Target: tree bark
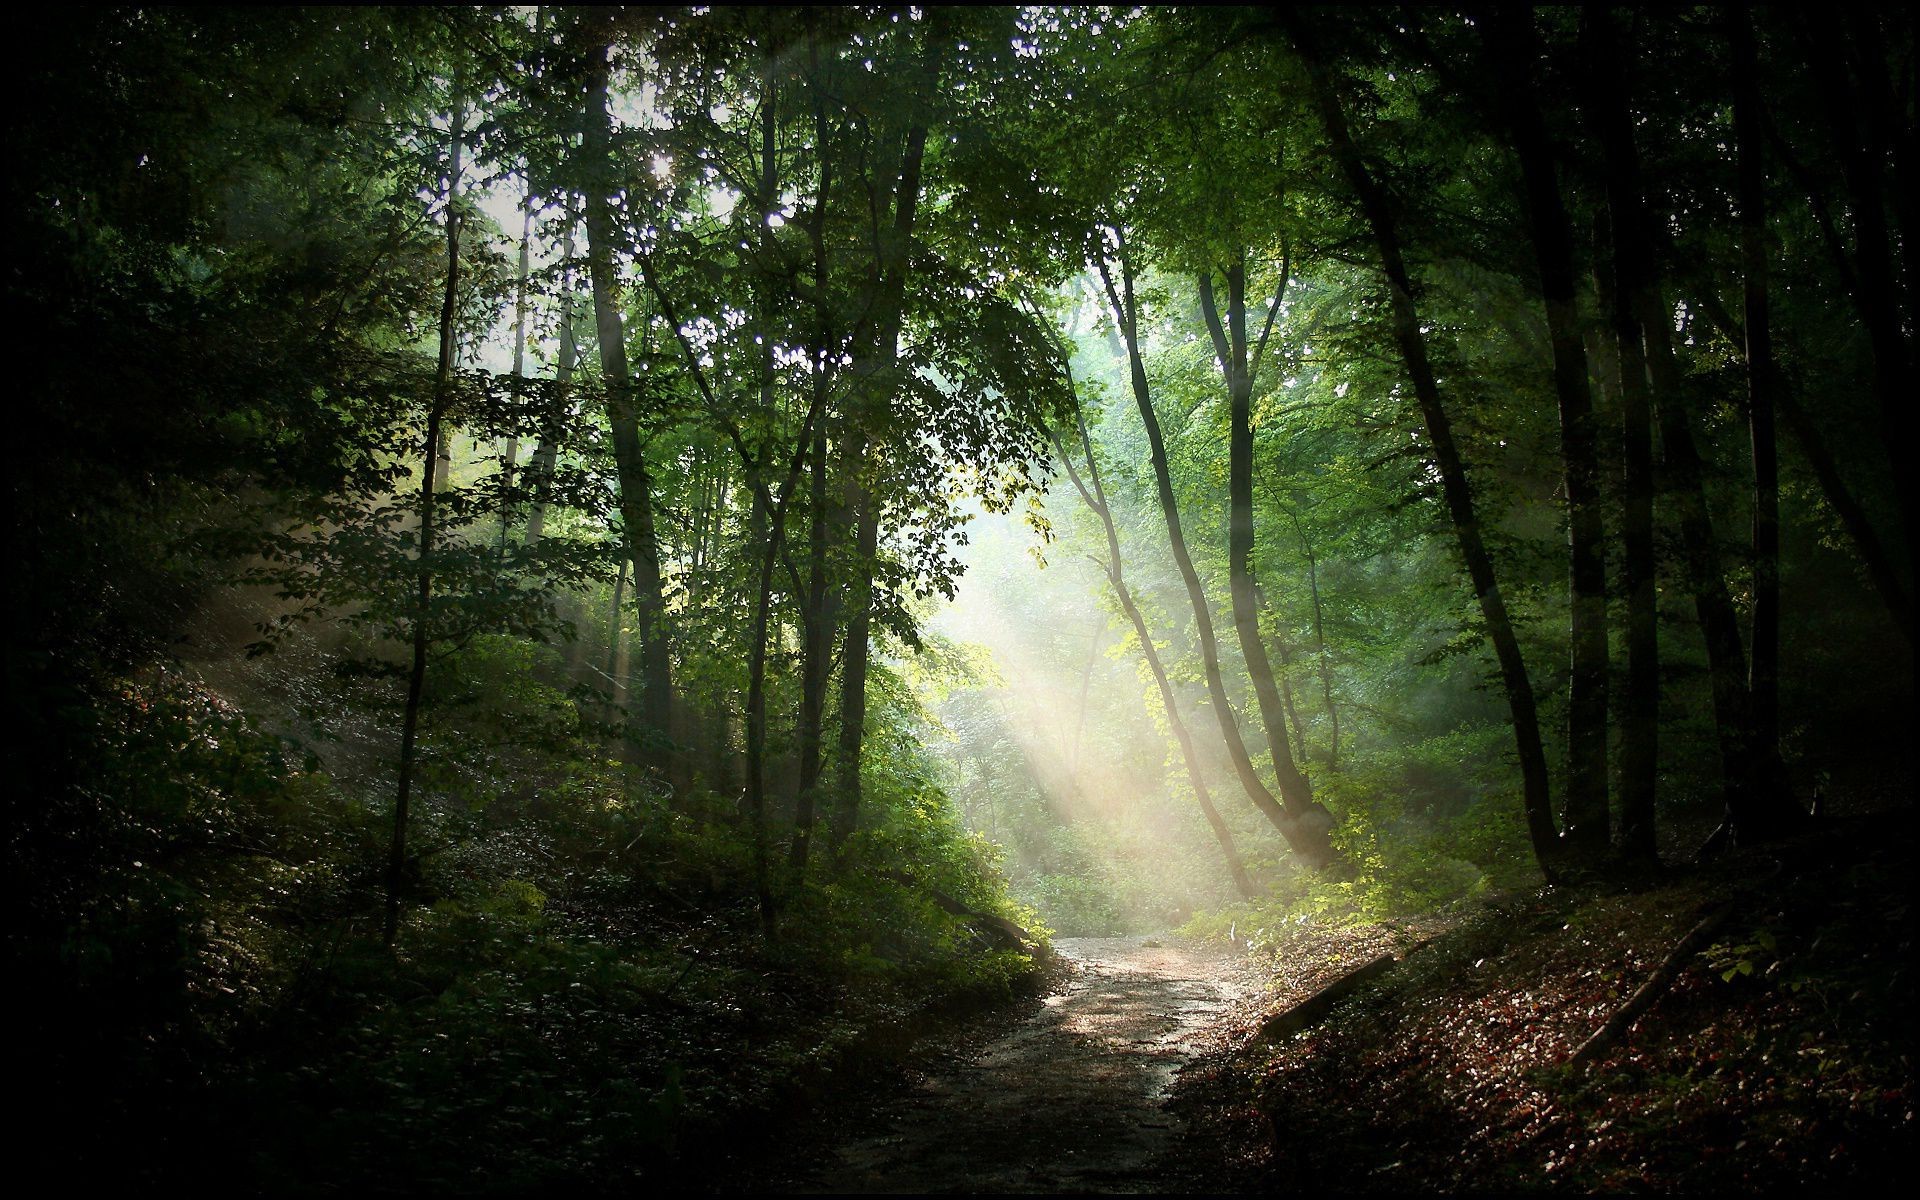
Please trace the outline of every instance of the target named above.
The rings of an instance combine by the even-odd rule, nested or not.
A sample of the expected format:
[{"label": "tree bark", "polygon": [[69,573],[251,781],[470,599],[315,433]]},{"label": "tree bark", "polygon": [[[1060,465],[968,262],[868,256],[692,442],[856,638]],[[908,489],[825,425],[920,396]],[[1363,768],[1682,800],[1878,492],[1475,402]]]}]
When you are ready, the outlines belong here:
[{"label": "tree bark", "polygon": [[462,170],[465,127],[465,98],[456,97],[451,118],[445,243],[447,264],[439,326],[439,345],[433,391],[424,436],[417,559],[417,577],[408,686],[403,713],[400,757],[387,876],[384,939],[390,948],[397,938],[401,890],[405,873],[407,837],[419,718],[431,640],[430,613],[433,580],[431,561],[436,530],[436,469],[439,463],[443,413],[450,397],[455,349],[460,223],[456,207]]},{"label": "tree bark", "polygon": [[1193,610],[1209,695],[1235,772],[1249,799],[1286,838],[1293,851],[1314,867],[1329,865],[1335,857],[1330,840],[1331,822],[1310,812],[1306,819],[1295,819],[1264,785],[1251,761],[1224,685],[1210,605],[1186,545],[1177,500],[1172,489],[1164,439],[1153,404],[1141,350],[1133,272],[1123,236],[1116,230],[1119,283],[1115,282],[1111,267],[1104,258],[1096,262],[1126,348],[1132,392],[1147,435],[1158,497],[1168,531],[1170,544]]},{"label": "tree bark", "polygon": [[[1126,580],[1118,535],[1076,390],[1075,415],[1082,453],[1088,465],[1088,482],[1083,484],[1063,447],[1057,451],[1084,503],[1100,519],[1108,549],[1108,561],[1101,565],[1116,598],[1133,629],[1158,692],[1168,724],[1175,737],[1195,800],[1220,848],[1236,890],[1243,899],[1255,899],[1258,893],[1230,830],[1211,797],[1194,743],[1152,636]],[[1063,355],[1063,364],[1072,388],[1072,372]]]},{"label": "tree bark", "polygon": [[[530,266],[530,244],[532,215],[530,186],[522,201],[522,230],[519,245],[516,275],[512,376],[517,382],[525,378],[526,323]],[[501,458],[501,489],[499,551],[504,555],[512,527],[514,475],[517,468],[519,442],[516,432],[505,440]]]},{"label": "tree bark", "polygon": [[[1291,752],[1287,728],[1287,700],[1279,687],[1259,629],[1259,604],[1252,563],[1256,529],[1252,504],[1253,454],[1251,399],[1259,354],[1250,348],[1246,325],[1246,268],[1243,254],[1226,268],[1227,302],[1224,324],[1214,293],[1211,271],[1199,275],[1198,297],[1227,388],[1230,404],[1229,478],[1229,584],[1234,626],[1253,688],[1279,787],[1281,802],[1291,820],[1332,824],[1331,814],[1313,798],[1310,781]],[[1281,304],[1290,263],[1283,263],[1281,280],[1259,349],[1263,352]]]},{"label": "tree bark", "polygon": [[[589,251],[588,260],[599,352],[620,491],[620,503],[633,569],[634,600],[641,653],[641,697],[634,729],[642,762],[665,775],[671,759],[672,674],[665,616],[664,587],[653,511],[652,484],[639,430],[637,397],[629,369],[613,259],[616,237],[610,182],[598,177],[591,182],[586,199]],[[597,172],[611,169],[612,124],[608,100],[609,64],[605,47],[591,56],[585,150]]]},{"label": "tree bark", "polygon": [[1622,585],[1626,601],[1627,672],[1625,693],[1620,706],[1619,799],[1621,856],[1628,861],[1650,863],[1657,857],[1656,813],[1660,688],[1659,676],[1658,563],[1655,539],[1655,491],[1651,391],[1640,330],[1622,286],[1610,228],[1602,221],[1596,235],[1604,240],[1605,269],[1596,271],[1600,307],[1606,313],[1619,370],[1622,538],[1624,547]]},{"label": "tree bark", "polygon": [[[817,792],[823,775],[825,709],[830,678],[836,614],[829,570],[830,523],[828,440],[825,417],[828,389],[834,374],[827,367],[829,348],[835,344],[826,243],[828,204],[833,185],[832,158],[826,151],[831,133],[822,100],[815,99],[815,144],[821,148],[819,199],[808,229],[813,248],[816,319],[812,350],[813,408],[822,415],[808,448],[808,503],[807,578],[801,599],[803,626],[801,698],[797,736],[798,774],[794,838],[789,859],[796,878],[805,879],[819,806]],[[818,67],[818,44],[809,43],[810,60]]]},{"label": "tree bark", "polygon": [[1728,826],[1737,842],[1757,841],[1771,834],[1778,814],[1760,802],[1755,781],[1772,777],[1776,764],[1754,746],[1745,657],[1738,618],[1727,591],[1703,486],[1703,472],[1686,407],[1685,390],[1672,343],[1673,322],[1654,255],[1654,242],[1626,98],[1618,79],[1610,15],[1589,9],[1587,30],[1591,36],[1588,115],[1603,153],[1618,288],[1631,313],[1643,349],[1663,455],[1663,489],[1678,515],[1688,576],[1707,651]]},{"label": "tree bark", "polygon": [[1343,106],[1310,31],[1296,10],[1276,10],[1307,68],[1314,96],[1333,154],[1359,202],[1374,239],[1389,287],[1393,333],[1420,407],[1455,536],[1493,644],[1512,718],[1523,787],[1523,805],[1532,847],[1542,868],[1551,874],[1557,846],[1547,766],[1541,738],[1535,694],[1479,522],[1469,482],[1428,354],[1391,200],[1385,188],[1373,176],[1351,135]]},{"label": "tree bark", "polygon": [[1340,742],[1339,718],[1331,681],[1332,676],[1324,629],[1324,615],[1321,591],[1318,580],[1317,556],[1297,513],[1289,507],[1288,515],[1307,561],[1317,668],[1330,730],[1328,769],[1337,772],[1339,768]]},{"label": "tree bark", "polygon": [[1552,352],[1552,375],[1559,410],[1570,547],[1570,672],[1567,743],[1567,776],[1561,836],[1568,849],[1591,860],[1609,848],[1607,690],[1609,669],[1605,545],[1595,418],[1576,290],[1572,234],[1556,174],[1556,155],[1540,111],[1531,73],[1538,51],[1531,9],[1489,9],[1481,28],[1487,63],[1497,80],[1523,179],[1526,205]]},{"label": "tree bark", "polygon": [[[542,538],[551,496],[551,482],[557,464],[558,444],[551,436],[541,436],[528,462],[526,480],[531,497],[528,522],[523,539],[524,545],[531,549]],[[557,359],[554,380],[562,403],[571,404],[567,397],[578,359],[578,348],[574,330],[573,279],[569,269],[563,276],[559,318]],[[572,227],[570,220],[563,240],[562,261],[572,260],[574,245]]]},{"label": "tree bark", "polygon": [[[917,114],[907,129],[891,198],[892,220],[876,246],[876,316],[871,354],[861,367],[848,405],[843,466],[843,510],[855,537],[846,596],[847,623],[843,652],[836,762],[838,774],[831,847],[837,855],[858,826],[862,799],[861,771],[867,708],[866,693],[879,525],[884,499],[871,484],[870,439],[862,423],[868,412],[888,402],[887,392],[895,385],[910,251],[920,200],[928,127],[924,113]],[[930,93],[937,83],[938,59],[930,50],[922,80]]]},{"label": "tree bark", "polygon": [[1779,572],[1779,483],[1775,420],[1776,370],[1772,351],[1769,300],[1767,224],[1764,195],[1766,181],[1757,57],[1747,13],[1730,10],[1727,15],[1734,70],[1734,117],[1738,156],[1738,179],[1749,427],[1754,477],[1752,531],[1753,600],[1749,688],[1755,750],[1775,761],[1779,752],[1778,696],[1780,591]]},{"label": "tree bark", "polygon": [[[1914,476],[1904,458],[1905,430],[1912,405],[1912,354],[1900,327],[1900,307],[1893,272],[1894,255],[1887,232],[1879,168],[1866,151],[1856,117],[1859,105],[1838,44],[1841,36],[1826,18],[1802,20],[1803,41],[1815,76],[1816,89],[1835,150],[1840,157],[1854,232],[1855,306],[1867,334],[1873,360],[1873,388],[1880,405],[1883,441],[1889,455],[1908,552],[1909,576],[1917,578],[1913,559],[1916,528]],[[1909,243],[1903,249],[1910,259],[1915,248]],[[1912,196],[1902,200],[1911,212]]]}]

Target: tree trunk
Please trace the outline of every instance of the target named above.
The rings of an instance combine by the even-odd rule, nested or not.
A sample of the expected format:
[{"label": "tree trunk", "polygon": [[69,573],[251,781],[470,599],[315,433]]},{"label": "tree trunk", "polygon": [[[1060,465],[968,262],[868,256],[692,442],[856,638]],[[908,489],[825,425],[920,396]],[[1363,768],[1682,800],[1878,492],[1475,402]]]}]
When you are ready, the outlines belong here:
[{"label": "tree trunk", "polygon": [[[798,735],[798,787],[791,864],[796,879],[805,879],[819,806],[817,793],[823,773],[825,709],[830,678],[836,613],[829,571],[830,524],[828,438],[825,422],[827,397],[833,375],[827,365],[829,349],[835,342],[829,294],[828,252],[826,246],[827,206],[832,187],[831,157],[822,152],[818,202],[809,230],[813,250],[817,324],[812,347],[813,408],[821,415],[808,447],[808,507],[807,578],[801,602],[803,631],[801,696]],[[831,135],[822,101],[815,99],[815,143],[824,149]],[[809,42],[810,60],[818,67],[818,45]]]},{"label": "tree trunk", "polygon": [[[1108,547],[1108,561],[1102,565],[1116,598],[1133,629],[1157,689],[1168,724],[1175,737],[1195,799],[1220,848],[1236,890],[1243,899],[1253,900],[1258,894],[1230,830],[1213,801],[1203,775],[1200,759],[1149,629],[1125,579],[1120,544],[1085,421],[1075,395],[1075,413],[1082,451],[1086,458],[1091,489],[1083,485],[1063,448],[1059,454],[1084,502],[1100,519]],[[1067,368],[1071,388],[1071,366]]]},{"label": "tree trunk", "polygon": [[825,429],[817,430],[809,450],[807,590],[803,600],[805,610],[801,694],[797,752],[799,756],[795,838],[791,859],[796,874],[805,877],[817,808],[817,791],[823,768],[824,719],[835,624],[828,568],[828,468]]},{"label": "tree trunk", "polygon": [[[558,444],[551,436],[541,436],[528,463],[526,480],[531,498],[528,522],[522,542],[530,549],[542,539],[551,496],[551,484],[557,462]],[[558,334],[558,349],[555,373],[556,390],[564,405],[572,402],[567,397],[578,358],[578,348],[575,335],[573,305],[574,299],[572,275],[569,271],[563,275]],[[562,258],[567,261],[572,260],[574,248],[572,227],[570,220],[563,238]]]},{"label": "tree trunk", "polygon": [[1253,766],[1224,686],[1210,605],[1185,542],[1177,500],[1172,489],[1165,443],[1153,404],[1140,346],[1133,272],[1122,235],[1118,248],[1119,284],[1115,283],[1110,265],[1102,258],[1097,264],[1127,351],[1132,392],[1148,438],[1157,491],[1172,551],[1195,615],[1196,629],[1209,695],[1234,769],[1248,798],[1287,839],[1294,852],[1314,867],[1329,865],[1335,858],[1330,839],[1331,822],[1310,811],[1307,819],[1295,819],[1269,791]]},{"label": "tree trunk", "polygon": [[1307,560],[1309,585],[1312,604],[1312,625],[1315,641],[1315,655],[1330,732],[1328,767],[1332,772],[1339,770],[1340,732],[1338,712],[1333,693],[1329,657],[1325,638],[1323,606],[1317,571],[1317,556],[1296,512],[1289,508],[1288,515]]},{"label": "tree trunk", "polygon": [[[530,191],[522,200],[522,230],[517,261],[512,376],[517,382],[525,378],[526,321],[530,267],[530,244],[532,213]],[[512,498],[519,445],[517,432],[505,440],[501,458],[501,489],[499,551],[504,555],[511,530],[513,509]]]},{"label": "tree trunk", "polygon": [[1556,175],[1556,156],[1542,118],[1531,75],[1538,52],[1531,9],[1490,9],[1481,27],[1487,62],[1498,81],[1523,177],[1525,197],[1552,352],[1554,389],[1558,400],[1569,527],[1571,608],[1567,778],[1561,837],[1570,850],[1592,860],[1609,848],[1607,715],[1609,659],[1603,517],[1595,419],[1576,290],[1572,235]]},{"label": "tree trunk", "polygon": [[[1911,601],[1899,578],[1897,570],[1866,509],[1846,483],[1831,449],[1789,387],[1789,380],[1776,368],[1772,376],[1776,413],[1803,452],[1825,497],[1858,553],[1871,584],[1903,639],[1912,646],[1913,615]],[[1744,328],[1710,292],[1698,291],[1687,297],[1733,346],[1745,346]]]},{"label": "tree trunk", "polygon": [[1618,365],[1622,470],[1621,497],[1624,556],[1622,583],[1627,609],[1627,666],[1625,695],[1620,706],[1619,800],[1622,858],[1646,864],[1657,858],[1656,813],[1659,722],[1658,562],[1655,539],[1655,488],[1650,384],[1640,330],[1621,282],[1610,228],[1603,223],[1597,234],[1605,239],[1606,270],[1596,272],[1600,306],[1607,315]]},{"label": "tree trunk", "polygon": [[[1255,530],[1252,502],[1253,460],[1251,401],[1258,355],[1251,355],[1246,326],[1246,274],[1243,255],[1226,268],[1227,302],[1224,325],[1217,305],[1210,271],[1198,277],[1198,295],[1230,399],[1229,496],[1228,544],[1230,597],[1236,635],[1250,676],[1278,782],[1282,804],[1291,820],[1331,825],[1331,814],[1313,799],[1310,782],[1289,748],[1287,725],[1288,704],[1279,687],[1259,629],[1259,606],[1252,564]],[[1267,327],[1268,333],[1277,317],[1289,264],[1282,265],[1282,280]]]},{"label": "tree trunk", "polygon": [[408,685],[403,715],[400,758],[388,868],[384,929],[385,943],[391,948],[397,937],[401,889],[405,873],[407,836],[412,783],[416,757],[418,724],[431,638],[432,557],[436,527],[436,477],[442,433],[442,416],[449,398],[453,371],[459,271],[459,220],[456,207],[462,170],[465,111],[464,98],[456,98],[451,115],[446,224],[447,269],[443,292],[435,380],[424,437],[417,560],[418,567]]},{"label": "tree trunk", "polygon": [[1727,15],[1734,69],[1734,115],[1738,157],[1738,178],[1749,425],[1754,478],[1752,530],[1753,601],[1749,687],[1754,744],[1758,754],[1777,761],[1779,750],[1778,683],[1779,659],[1779,490],[1775,408],[1775,366],[1772,352],[1769,301],[1767,226],[1764,195],[1766,181],[1756,52],[1747,13],[1731,10]]},{"label": "tree trunk", "polygon": [[747,809],[752,838],[756,897],[764,935],[771,941],[775,936],[777,918],[771,880],[765,798],[766,715],[765,684],[768,627],[772,598],[772,576],[778,556],[778,544],[785,524],[776,517],[759,565],[749,656],[749,685],[746,714]]},{"label": "tree trunk", "polygon": [[1496,654],[1512,719],[1523,784],[1524,812],[1535,857],[1550,875],[1557,845],[1546,760],[1542,744],[1534,691],[1479,523],[1470,486],[1429,358],[1390,197],[1373,176],[1351,135],[1343,107],[1311,35],[1297,11],[1277,10],[1308,70],[1317,105],[1335,157],[1357,197],[1374,238],[1389,287],[1393,333],[1419,403],[1452,525]]},{"label": "tree trunk", "polygon": [[[1873,386],[1881,411],[1883,441],[1889,454],[1908,551],[1909,577],[1915,577],[1913,557],[1916,531],[1914,475],[1904,458],[1907,419],[1912,407],[1912,352],[1900,329],[1900,307],[1893,273],[1894,255],[1887,232],[1879,169],[1862,144],[1853,85],[1841,56],[1839,31],[1825,17],[1803,21],[1803,36],[1830,136],[1840,158],[1854,227],[1856,288],[1853,292],[1856,309],[1867,333],[1873,359]],[[1910,243],[1902,248],[1909,259],[1916,250]],[[1908,195],[1901,201],[1909,212],[1914,199]]]},{"label": "tree trunk", "polygon": [[[670,765],[672,685],[663,582],[653,511],[652,484],[640,437],[635,390],[629,372],[612,249],[617,240],[608,179],[597,177],[589,184],[586,206],[589,246],[589,268],[603,384],[607,390],[609,419],[620,490],[620,505],[633,567],[634,597],[641,654],[641,696],[635,733],[643,763],[665,775]],[[608,61],[605,47],[591,57],[585,150],[589,160],[602,175],[610,169],[612,126],[608,100]]]},{"label": "tree trunk", "polygon": [[627,571],[627,564],[623,562],[617,574],[610,612],[607,664],[605,673],[608,679],[613,702],[616,708],[623,707],[626,699],[626,682],[619,673],[622,641],[622,612]]},{"label": "tree trunk", "polygon": [[[875,335],[870,359],[856,369],[857,381],[849,401],[843,461],[843,510],[855,537],[849,572],[837,756],[837,797],[832,839],[836,855],[857,828],[862,800],[861,765],[866,719],[866,689],[879,523],[884,500],[869,483],[870,440],[861,424],[866,412],[890,399],[884,392],[893,387],[903,323],[908,254],[917,218],[928,129],[923,115],[907,128],[891,202],[893,219],[877,250]],[[937,81],[937,63],[927,62],[925,83],[930,90]]]},{"label": "tree trunk", "polygon": [[1618,79],[1610,15],[1590,12],[1587,28],[1591,38],[1588,114],[1603,152],[1618,290],[1631,311],[1645,359],[1663,454],[1664,488],[1679,517],[1687,572],[1707,650],[1728,824],[1738,842],[1766,837],[1768,823],[1756,807],[1754,781],[1772,774],[1773,762],[1759,762],[1753,744],[1745,658],[1737,617],[1726,588],[1703,489],[1702,468],[1685,405],[1684,387],[1672,344],[1672,312],[1663,294],[1626,99]]}]

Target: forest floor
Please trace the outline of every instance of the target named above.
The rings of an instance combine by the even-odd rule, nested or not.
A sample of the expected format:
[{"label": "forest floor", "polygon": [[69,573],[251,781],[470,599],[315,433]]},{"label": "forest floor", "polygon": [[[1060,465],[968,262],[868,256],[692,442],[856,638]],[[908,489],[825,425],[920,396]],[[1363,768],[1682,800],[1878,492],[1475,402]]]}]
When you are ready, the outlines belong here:
[{"label": "forest floor", "polygon": [[[1915,858],[1911,807],[1830,822],[1787,842],[1729,854],[1708,866],[1677,866],[1633,882],[1560,887],[1498,898],[1458,917],[1312,1026],[1274,1037],[1273,1018],[1285,1002],[1243,1015],[1218,1052],[1188,1068],[1171,1098],[1206,1154],[1219,1146],[1221,1192],[1474,1193],[1524,1190],[1718,1193],[1762,1188],[1888,1190],[1910,1162],[1914,1147],[1911,882]],[[1620,1039],[1579,1063],[1576,1052],[1671,956],[1674,982]],[[1722,921],[1694,947],[1676,954],[1684,937],[1710,916]]]},{"label": "forest floor", "polygon": [[[1879,1191],[1913,1152],[1910,886],[1913,843],[1910,810],[1839,822],[1788,845],[1729,855],[1709,868],[1677,868],[1633,883],[1552,888],[1406,924],[1305,927],[1259,959],[1163,938],[1061,939],[1059,964],[1042,995],[924,1040],[903,1070],[827,1102],[725,1189],[771,1192],[1254,1192],[1713,1191],[1834,1181]],[[1704,914],[1729,914],[1701,948],[1680,957],[1674,983],[1620,1041],[1580,1066],[1572,1054],[1660,965]],[[1386,956],[1394,961],[1302,1029],[1284,1027],[1283,1016],[1357,966]]]}]

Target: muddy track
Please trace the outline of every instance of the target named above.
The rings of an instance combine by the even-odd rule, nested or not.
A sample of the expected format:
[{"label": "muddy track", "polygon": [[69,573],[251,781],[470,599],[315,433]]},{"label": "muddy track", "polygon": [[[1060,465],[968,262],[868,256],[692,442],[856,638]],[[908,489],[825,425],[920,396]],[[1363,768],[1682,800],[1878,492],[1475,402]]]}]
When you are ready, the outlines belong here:
[{"label": "muddy track", "polygon": [[[833,1146],[791,1190],[808,1193],[1023,1192],[1115,1193],[1189,1190],[1171,1151],[1187,1131],[1164,1103],[1175,1074],[1205,1045],[1208,1029],[1254,988],[1238,962],[1203,951],[1139,938],[1086,938],[1054,942],[1066,966],[1054,991],[1017,1023],[949,1056],[874,1111],[877,1123]],[[1192,1162],[1191,1146],[1177,1158]]]}]

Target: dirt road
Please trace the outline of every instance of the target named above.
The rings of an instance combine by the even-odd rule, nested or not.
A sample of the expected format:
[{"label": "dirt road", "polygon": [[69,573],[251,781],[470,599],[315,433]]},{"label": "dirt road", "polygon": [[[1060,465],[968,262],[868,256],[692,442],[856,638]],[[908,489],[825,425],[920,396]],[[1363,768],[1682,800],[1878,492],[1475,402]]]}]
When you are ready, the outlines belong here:
[{"label": "dirt road", "polygon": [[983,1192],[1129,1192],[1185,1190],[1168,1153],[1183,1129],[1163,1103],[1176,1072],[1197,1053],[1209,1027],[1252,987],[1235,960],[1142,938],[1080,938],[1053,943],[1068,967],[1057,990],[1020,1024],[927,1073],[908,1094],[881,1110],[879,1128],[836,1147],[802,1190],[817,1193]]}]

